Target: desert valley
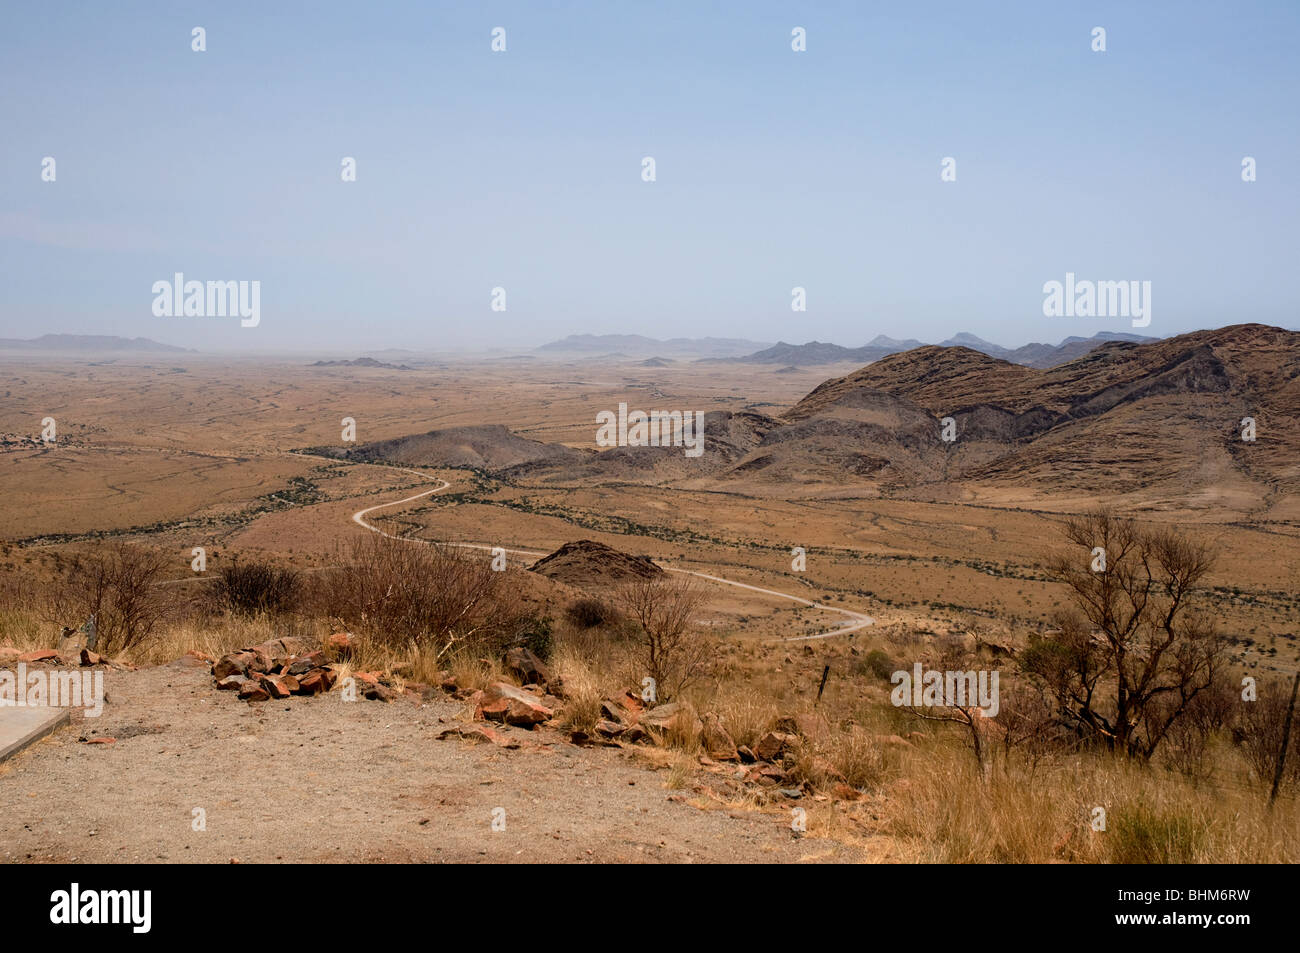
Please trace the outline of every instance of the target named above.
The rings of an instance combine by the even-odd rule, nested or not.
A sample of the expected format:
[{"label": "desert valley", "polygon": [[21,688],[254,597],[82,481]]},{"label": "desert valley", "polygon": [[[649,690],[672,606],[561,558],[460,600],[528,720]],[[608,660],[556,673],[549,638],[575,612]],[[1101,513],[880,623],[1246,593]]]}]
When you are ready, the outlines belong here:
[{"label": "desert valley", "polygon": [[[178,351],[0,351],[0,666],[102,669],[107,693],[103,714],[66,725],[0,763],[0,856],[7,860],[619,860],[1296,861],[1300,757],[1289,762],[1275,810],[1266,809],[1280,714],[1300,657],[1300,333],[1242,323],[1173,337],[1093,340],[1055,352],[993,355],[958,344],[847,349],[823,344],[691,357],[690,344],[649,356],[594,341],[495,357],[228,358]],[[1136,566],[1149,574],[1142,598],[1174,598],[1161,573],[1187,545],[1205,564],[1176,577],[1169,652],[1147,641],[1129,661],[1069,662],[1101,637],[1071,641],[1103,575],[1131,597]],[[1001,713],[891,703],[891,685],[916,666],[1001,673]],[[1078,699],[1076,682],[1101,696],[1125,665],[1161,685],[1126,715]],[[669,437],[700,414],[703,447],[637,445],[635,410],[664,413]],[[51,799],[50,789],[137,780],[112,800]],[[1116,540],[1100,572],[1089,531]],[[615,446],[597,438],[602,413],[622,428]],[[1244,682],[1257,683],[1260,701],[1242,701]]]}]

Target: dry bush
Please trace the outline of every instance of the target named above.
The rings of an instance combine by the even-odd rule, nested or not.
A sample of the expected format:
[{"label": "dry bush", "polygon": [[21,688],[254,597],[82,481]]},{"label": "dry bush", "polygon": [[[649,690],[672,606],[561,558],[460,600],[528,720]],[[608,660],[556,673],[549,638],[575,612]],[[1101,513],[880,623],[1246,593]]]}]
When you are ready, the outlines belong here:
[{"label": "dry bush", "polygon": [[618,603],[639,628],[635,637],[645,674],[654,679],[660,701],[672,699],[706,672],[713,652],[712,642],[692,630],[692,623],[704,600],[704,593],[694,579],[675,579],[663,576],[636,579],[624,585],[618,594]]},{"label": "dry bush", "polygon": [[883,783],[889,772],[890,760],[883,747],[873,735],[860,727],[853,726],[846,730],[833,732],[817,744],[824,758],[845,780],[847,784],[856,788],[875,788]]},{"label": "dry bush", "polygon": [[700,733],[696,730],[699,714],[696,708],[688,702],[682,702],[682,714],[675,718],[663,736],[663,745],[668,749],[696,756],[702,750]]},{"label": "dry bush", "polygon": [[290,610],[296,607],[300,594],[300,576],[295,570],[278,566],[267,560],[250,558],[241,562],[237,559],[230,565],[223,568],[215,580],[213,593],[220,607],[241,614],[276,613]]},{"label": "dry bush", "polygon": [[842,730],[829,728],[814,739],[804,741],[797,745],[794,754],[794,763],[788,774],[790,781],[806,781],[816,789],[826,791],[839,781],[858,789],[879,788],[892,773],[892,758],[872,733],[855,724]]},{"label": "dry bush", "polygon": [[[1200,611],[1200,585],[1213,566],[1212,546],[1172,528],[1147,528],[1103,510],[1065,521],[1065,537],[1075,548],[1050,560],[1049,574],[1069,588],[1075,607],[1058,617],[1059,635],[1034,642],[1022,657],[1026,671],[1036,676],[1054,694],[1062,716],[1071,719],[1080,733],[1135,758],[1150,759],[1178,721],[1186,716],[1199,695],[1208,690],[1227,663],[1227,643],[1208,615]],[[1104,549],[1105,569],[1094,569],[1096,548]]]},{"label": "dry bush", "polygon": [[570,645],[562,644],[556,649],[550,668],[563,680],[565,701],[562,711],[562,720],[568,729],[593,733],[597,722],[602,718],[601,711],[603,696],[599,678],[587,661]]},{"label": "dry bush", "polygon": [[1172,723],[1161,751],[1161,760],[1166,767],[1197,783],[1209,779],[1214,771],[1216,760],[1213,756],[1215,738],[1236,714],[1238,694],[1226,677],[1222,675],[1192,700],[1183,716]]},{"label": "dry bush", "polygon": [[[1237,695],[1239,707],[1235,713],[1234,733],[1241,743],[1241,751],[1254,777],[1265,790],[1270,790],[1275,777],[1291,697],[1292,685],[1290,680],[1262,680],[1257,683],[1257,697],[1255,701],[1244,701]],[[1280,790],[1288,793],[1300,786],[1300,715],[1295,715],[1293,721],[1291,735],[1285,762],[1283,780]]]},{"label": "dry bush", "polygon": [[453,651],[445,657],[449,672],[461,689],[482,690],[493,682],[507,680],[500,664],[492,657],[478,657],[469,651],[461,649]]},{"label": "dry bush", "polygon": [[149,640],[165,616],[177,609],[180,599],[174,588],[159,585],[171,560],[162,553],[124,542],[116,542],[89,552],[74,555],[47,608],[47,621],[76,628],[93,615],[97,634],[96,652],[112,655],[136,648]]},{"label": "dry bush", "polygon": [[768,731],[780,713],[776,705],[766,696],[751,689],[733,690],[716,698],[710,707],[718,714],[737,745],[752,747],[762,735]]},{"label": "dry bush", "polygon": [[0,643],[25,649],[50,647],[52,634],[59,631],[48,623],[45,609],[51,597],[49,590],[20,572],[0,572]]},{"label": "dry bush", "polygon": [[619,621],[618,613],[608,602],[594,598],[581,598],[566,607],[564,613],[565,619],[578,629],[590,629],[596,627],[612,626]]},{"label": "dry bush", "polygon": [[473,654],[495,655],[519,633],[520,619],[512,592],[490,565],[453,546],[434,543],[427,544],[372,535],[356,539],[344,565],[314,578],[309,603],[317,615],[340,619],[349,630],[393,652],[405,653],[414,649],[438,659],[463,648]]}]

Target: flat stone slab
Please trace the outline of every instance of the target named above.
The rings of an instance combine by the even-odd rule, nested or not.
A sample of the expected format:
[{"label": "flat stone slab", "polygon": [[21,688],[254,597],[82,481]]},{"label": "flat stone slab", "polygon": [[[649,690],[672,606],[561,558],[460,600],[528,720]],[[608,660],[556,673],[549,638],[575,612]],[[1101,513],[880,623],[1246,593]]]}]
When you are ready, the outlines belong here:
[{"label": "flat stone slab", "polygon": [[70,721],[70,711],[66,708],[44,707],[0,707],[0,762]]}]

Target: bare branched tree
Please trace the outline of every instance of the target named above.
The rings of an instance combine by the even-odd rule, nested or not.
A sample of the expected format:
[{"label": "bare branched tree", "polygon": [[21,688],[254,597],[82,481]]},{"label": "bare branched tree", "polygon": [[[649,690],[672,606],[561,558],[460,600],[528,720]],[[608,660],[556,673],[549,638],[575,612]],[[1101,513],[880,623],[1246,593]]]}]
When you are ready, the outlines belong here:
[{"label": "bare branched tree", "polygon": [[[922,720],[948,723],[960,726],[966,734],[982,777],[987,778],[992,768],[990,745],[1000,742],[1006,744],[1007,724],[987,716],[979,704],[979,699],[973,688],[966,696],[967,704],[929,705],[922,707],[908,704],[902,706],[905,711]],[[943,652],[933,665],[933,670],[943,674],[950,672],[961,673],[978,673],[984,664],[978,659],[958,649],[950,649]]]},{"label": "bare branched tree", "polygon": [[116,542],[73,557],[67,570],[51,601],[47,615],[50,621],[75,628],[93,616],[98,635],[97,650],[103,654],[114,654],[136,646],[149,639],[158,624],[175,604],[175,593],[160,584],[170,561],[164,553],[123,542]]},{"label": "bare branched tree", "polygon": [[1199,586],[1213,566],[1212,546],[1169,528],[1148,529],[1104,510],[1066,521],[1065,537],[1076,548],[1051,560],[1050,573],[1070,589],[1076,608],[1058,618],[1059,634],[1035,643],[1023,658],[1024,666],[1050,686],[1064,717],[1074,722],[1078,730],[1129,756],[1149,759],[1179,719],[1184,717],[1226,664],[1227,642],[1198,608]]},{"label": "bare branched tree", "polygon": [[617,595],[617,602],[638,626],[637,639],[646,673],[655,680],[657,693],[661,700],[671,699],[705,672],[712,653],[710,642],[689,629],[704,600],[704,593],[694,579],[674,579],[662,575],[640,578],[624,585]]}]

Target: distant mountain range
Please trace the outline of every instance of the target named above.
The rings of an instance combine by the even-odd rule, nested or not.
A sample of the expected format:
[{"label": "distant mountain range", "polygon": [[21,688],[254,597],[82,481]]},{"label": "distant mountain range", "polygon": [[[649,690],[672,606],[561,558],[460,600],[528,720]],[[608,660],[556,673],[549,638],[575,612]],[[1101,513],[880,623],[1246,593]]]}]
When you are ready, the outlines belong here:
[{"label": "distant mountain range", "polygon": [[[940,343],[939,347],[963,347],[1016,364],[1043,369],[1048,369],[1082,356],[1102,344],[1114,342],[1147,343],[1160,339],[1121,332],[1101,332],[1089,338],[1067,337],[1058,345],[1031,343],[1013,349],[994,344],[967,332],[961,332]],[[881,335],[863,347],[853,348],[815,341],[795,346],[782,342],[753,354],[727,359],[736,362],[790,366],[806,366],[843,362],[864,364],[880,360],[887,356],[925,346],[914,339],[898,340]]]},{"label": "distant mountain range", "polygon": [[51,351],[84,353],[125,352],[179,353],[195,353],[190,349],[165,344],[141,337],[129,338],[111,335],[47,334],[33,339],[0,338],[0,350]]},{"label": "distant mountain range", "polygon": [[380,361],[370,357],[361,357],[356,359],[346,360],[319,360],[308,366],[317,367],[355,367],[400,370],[413,370],[414,368],[404,364],[394,364]]},{"label": "distant mountain range", "polygon": [[662,340],[634,334],[577,334],[539,346],[535,351],[550,356],[583,356],[616,355],[624,356],[649,354],[662,357],[701,359],[721,359],[742,357],[769,346],[768,342],[759,342],[745,339],[708,337],[700,338],[677,338]]}]

